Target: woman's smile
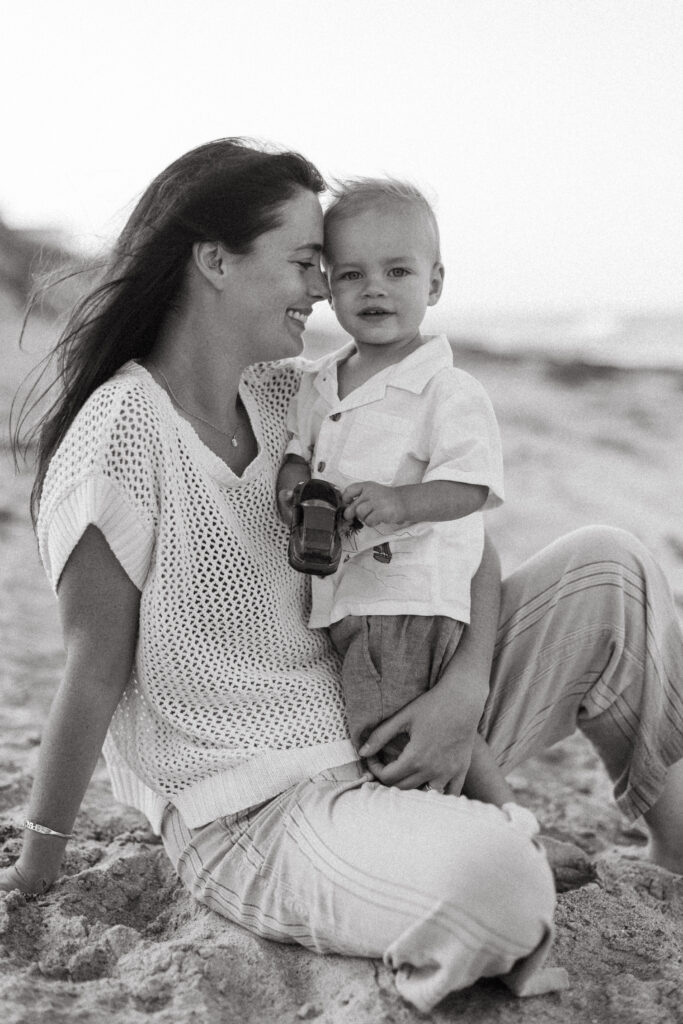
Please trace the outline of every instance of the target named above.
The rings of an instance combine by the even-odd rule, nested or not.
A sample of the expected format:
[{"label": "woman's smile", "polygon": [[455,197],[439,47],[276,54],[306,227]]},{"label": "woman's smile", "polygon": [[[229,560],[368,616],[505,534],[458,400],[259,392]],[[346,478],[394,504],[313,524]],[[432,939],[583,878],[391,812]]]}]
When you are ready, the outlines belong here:
[{"label": "woman's smile", "polygon": [[294,320],[304,328],[305,328],[307,321],[312,309],[302,310],[294,308],[289,308],[287,311],[287,316]]}]

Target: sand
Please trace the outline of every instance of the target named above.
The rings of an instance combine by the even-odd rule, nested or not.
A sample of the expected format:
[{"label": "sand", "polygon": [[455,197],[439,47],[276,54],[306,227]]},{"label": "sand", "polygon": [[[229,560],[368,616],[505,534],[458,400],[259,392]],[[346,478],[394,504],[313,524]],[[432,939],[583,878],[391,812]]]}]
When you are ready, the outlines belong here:
[{"label": "sand", "polygon": [[[0,896],[0,997],[4,1022],[61,1022],[252,1024],[313,1019],[321,1024],[413,1024],[419,1021],[516,1024],[581,1022],[679,1024],[683,1019],[683,879],[622,853],[627,845],[642,853],[644,838],[637,828],[627,828],[611,801],[608,781],[591,747],[578,734],[516,771],[510,780],[520,800],[536,810],[549,835],[574,842],[584,855],[558,877],[557,938],[551,960],[569,971],[569,990],[519,1002],[494,979],[448,997],[430,1016],[419,1015],[396,996],[390,972],[379,962],[316,955],[257,939],[192,902],[178,885],[157,841],[139,815],[113,802],[103,766],[99,765],[76,824],[77,838],[69,844],[63,877],[45,897]],[[683,482],[679,468],[683,439],[683,378],[670,373],[591,371],[586,368],[487,358],[462,351],[459,362],[483,380],[495,403],[504,437],[508,501],[489,518],[506,571],[559,534],[589,522],[611,523],[634,531],[660,559],[683,609]],[[26,514],[29,474],[13,476],[8,456],[0,454],[0,612],[2,725],[0,736],[0,866],[10,863],[19,850],[21,833],[17,826],[26,802],[42,726],[63,662],[56,606],[39,564]],[[5,414],[13,381],[32,357],[19,358],[7,348],[16,314],[6,308],[3,363],[11,368],[0,384],[0,407]]]}]

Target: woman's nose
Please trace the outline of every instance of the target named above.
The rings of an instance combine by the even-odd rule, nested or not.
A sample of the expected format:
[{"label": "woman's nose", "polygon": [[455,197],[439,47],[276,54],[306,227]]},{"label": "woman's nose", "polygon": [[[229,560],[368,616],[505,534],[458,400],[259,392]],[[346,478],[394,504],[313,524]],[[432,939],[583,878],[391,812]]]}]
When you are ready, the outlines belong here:
[{"label": "woman's nose", "polygon": [[318,266],[310,269],[310,277],[308,287],[308,293],[313,302],[330,299],[330,292],[326,276],[323,273]]}]

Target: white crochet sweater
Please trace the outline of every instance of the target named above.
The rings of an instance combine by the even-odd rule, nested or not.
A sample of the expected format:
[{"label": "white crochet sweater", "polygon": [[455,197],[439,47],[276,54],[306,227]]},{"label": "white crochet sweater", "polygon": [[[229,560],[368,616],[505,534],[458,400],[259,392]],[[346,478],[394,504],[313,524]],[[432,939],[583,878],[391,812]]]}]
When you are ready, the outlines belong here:
[{"label": "white crochet sweater", "polygon": [[245,371],[239,388],[260,445],[258,455],[240,479],[207,447],[144,368],[131,361],[88,399],[51,462],[44,484],[38,526],[39,547],[46,571],[55,590],[70,553],[89,524],[96,524],[141,595],[139,635],[133,674],[113,718],[104,750],[116,798],[142,810],[158,832],[166,803],[175,803],[190,828],[265,800],[321,770],[357,759],[347,733],[337,659],[323,631],[307,629],[308,579],[289,568],[286,553],[287,534],[275,508],[275,480],[286,443],[285,413],[300,379],[295,363],[259,364]]}]

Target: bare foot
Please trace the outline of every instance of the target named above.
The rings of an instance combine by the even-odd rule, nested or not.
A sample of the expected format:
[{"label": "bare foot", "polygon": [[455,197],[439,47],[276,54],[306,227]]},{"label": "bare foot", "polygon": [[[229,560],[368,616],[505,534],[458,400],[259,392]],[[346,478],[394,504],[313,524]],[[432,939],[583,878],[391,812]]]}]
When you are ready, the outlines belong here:
[{"label": "bare foot", "polygon": [[668,845],[660,845],[653,837],[644,851],[645,857],[653,863],[670,871],[673,873],[683,875],[683,854],[680,850],[673,852],[669,849]]},{"label": "bare foot", "polygon": [[683,874],[683,759],[669,769],[662,792],[653,807],[643,815],[650,834],[650,841],[644,855],[657,865],[677,874]]},{"label": "bare foot", "polygon": [[578,888],[596,879],[596,872],[594,866],[586,853],[573,843],[562,841],[546,835],[542,834],[538,837],[545,850],[555,881],[555,887],[558,892],[564,892]]}]

